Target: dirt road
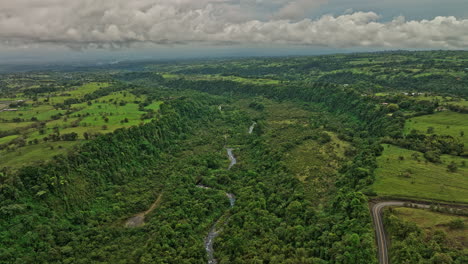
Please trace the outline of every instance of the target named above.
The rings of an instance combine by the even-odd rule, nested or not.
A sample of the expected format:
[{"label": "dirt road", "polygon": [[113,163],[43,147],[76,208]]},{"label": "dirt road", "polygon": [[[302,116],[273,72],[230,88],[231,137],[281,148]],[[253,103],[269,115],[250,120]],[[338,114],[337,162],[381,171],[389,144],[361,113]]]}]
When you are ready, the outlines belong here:
[{"label": "dirt road", "polygon": [[139,227],[144,225],[145,216],[153,211],[158,207],[161,202],[163,194],[160,194],[155,202],[151,205],[149,209],[136,215],[133,217],[127,220],[125,224],[125,227]]}]

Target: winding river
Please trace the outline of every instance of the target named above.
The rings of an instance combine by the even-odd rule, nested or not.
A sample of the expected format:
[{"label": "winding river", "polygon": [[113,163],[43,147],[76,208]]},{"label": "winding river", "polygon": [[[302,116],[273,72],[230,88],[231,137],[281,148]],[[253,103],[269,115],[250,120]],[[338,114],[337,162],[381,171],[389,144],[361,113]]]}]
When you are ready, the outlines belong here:
[{"label": "winding river", "polygon": [[[208,257],[208,264],[217,264],[217,260],[214,257],[214,249],[213,247],[215,238],[219,235],[220,230],[218,226],[219,222],[220,223],[219,219],[211,228],[205,240],[205,247]],[[237,165],[237,161],[233,153],[233,149],[231,148],[227,148],[227,153],[229,158],[231,162],[228,168],[229,171],[236,163]],[[235,205],[235,201],[236,201],[234,194],[230,193],[226,193],[226,195],[229,199],[231,208]],[[197,187],[205,189],[212,189],[209,187],[201,185],[197,185]]]},{"label": "winding river", "polygon": [[231,148],[227,148],[227,153],[231,162],[228,168],[229,171],[235,164],[237,164],[237,161],[232,151],[234,150]]}]

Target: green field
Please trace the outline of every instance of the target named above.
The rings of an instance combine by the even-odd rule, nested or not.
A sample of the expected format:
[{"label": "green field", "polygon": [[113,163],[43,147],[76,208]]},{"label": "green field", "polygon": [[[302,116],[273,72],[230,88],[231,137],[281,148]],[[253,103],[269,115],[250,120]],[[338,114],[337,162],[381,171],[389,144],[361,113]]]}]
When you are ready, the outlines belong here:
[{"label": "green field", "polygon": [[18,123],[8,122],[1,122],[0,125],[0,132],[5,131],[20,129],[22,129],[26,127],[30,126],[35,123],[33,122],[22,122]]},{"label": "green field", "polygon": [[[99,134],[109,133],[119,128],[135,126],[152,121],[152,115],[141,117],[148,113],[158,111],[162,101],[153,101],[143,109],[139,105],[147,97],[134,95],[128,91],[114,92],[93,100],[71,105],[69,109],[60,109],[54,104],[61,103],[70,98],[81,99],[86,95],[109,86],[109,83],[99,83],[93,82],[77,87],[71,87],[64,92],[49,94],[50,98],[48,103],[44,97],[34,101],[30,99],[25,100],[26,105],[20,107],[14,112],[0,112],[0,132],[7,136],[0,137],[0,154],[1,160],[0,167],[19,167],[23,165],[49,159],[55,155],[65,153],[74,146],[86,140],[85,135],[90,139]],[[72,141],[56,140],[50,141],[51,135],[60,135],[76,133],[77,137]]]},{"label": "green field", "polygon": [[107,83],[103,83],[91,82],[93,83],[88,83],[83,85],[79,87],[73,87],[69,90],[65,92],[59,93],[55,93],[54,95],[56,96],[51,97],[50,102],[52,104],[63,103],[66,99],[77,98],[82,98],[84,95],[89,94],[102,88],[108,87],[111,84]]},{"label": "green field", "polygon": [[448,104],[458,105],[459,106],[468,107],[468,100],[462,99],[461,99],[457,101],[448,102]]},{"label": "green field", "polygon": [[3,144],[7,143],[17,138],[19,136],[17,135],[10,135],[12,136],[7,136],[0,138],[0,145]]},{"label": "green field", "polygon": [[1,151],[1,160],[0,167],[10,167],[15,168],[28,165],[35,164],[35,163],[50,159],[54,156],[67,153],[72,147],[76,145],[83,141],[79,141],[65,142],[60,141],[56,142],[52,142],[44,143],[36,145],[29,145],[19,148],[14,151]]},{"label": "green field", "polygon": [[18,111],[12,112],[0,112],[0,118],[12,121],[15,117],[16,118],[24,119],[24,121],[30,121],[32,117],[36,117],[38,121],[46,121],[50,120],[53,115],[59,114],[63,114],[67,111],[63,110],[56,110],[53,106],[49,105],[39,105],[35,106],[29,105],[31,106],[23,107],[19,108]]},{"label": "green field", "polygon": [[[431,199],[452,202],[461,202],[468,203],[468,168],[460,166],[462,162],[467,160],[462,158],[448,155],[442,155],[443,164],[426,163],[422,157],[422,153],[419,153],[420,158],[419,162],[412,157],[413,151],[389,145],[384,145],[384,151],[382,156],[377,159],[379,168],[376,171],[376,180],[372,187],[375,192],[380,196],[401,197],[420,199]],[[453,161],[459,165],[457,172],[448,172],[446,165]],[[403,156],[403,160],[399,159]]]},{"label": "green field", "polygon": [[[430,115],[426,115],[412,118],[406,122],[405,129],[405,133],[409,133],[410,131],[414,129],[425,133],[429,127],[434,127],[434,134],[445,135],[449,135],[454,137],[458,139],[465,144],[465,149],[468,149],[468,115],[454,112],[450,111],[443,111],[445,112],[440,112]],[[462,130],[466,135],[462,136],[461,135]]]},{"label": "green field", "polygon": [[[468,228],[466,228],[468,225],[468,217],[445,214],[437,212],[433,212],[429,210],[425,209],[419,209],[398,207],[393,209],[397,216],[401,219],[407,221],[416,223],[417,226],[429,232],[432,232],[436,230],[440,230],[444,231],[449,239],[452,243],[456,243],[455,247],[468,247]],[[463,220],[465,224],[465,228],[463,229],[453,229],[449,227],[449,222],[460,219]]]},{"label": "green field", "polygon": [[433,95],[420,95],[422,96],[411,97],[417,100],[419,100],[438,101],[440,105],[446,105],[446,104],[450,105],[454,105],[466,107],[468,106],[468,102],[467,100],[463,98],[447,96]]}]

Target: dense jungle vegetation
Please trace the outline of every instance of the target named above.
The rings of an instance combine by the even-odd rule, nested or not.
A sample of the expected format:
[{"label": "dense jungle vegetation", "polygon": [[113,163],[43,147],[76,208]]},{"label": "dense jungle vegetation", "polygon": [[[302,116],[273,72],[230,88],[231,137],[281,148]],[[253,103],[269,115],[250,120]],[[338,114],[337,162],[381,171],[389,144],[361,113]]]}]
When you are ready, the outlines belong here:
[{"label": "dense jungle vegetation", "polygon": [[[463,186],[468,176],[466,165],[467,150],[464,137],[468,72],[463,65],[468,61],[467,52],[395,52],[284,58],[269,58],[158,63],[104,69],[95,72],[65,71],[2,74],[0,87],[0,263],[208,263],[205,238],[216,224],[219,235],[214,238],[214,257],[218,263],[378,263],[372,220],[367,203],[375,197],[408,198],[463,203],[468,199],[468,193]],[[418,227],[397,217],[392,210],[385,217],[392,243],[391,254],[393,263],[463,263],[468,258],[467,245],[444,248],[444,230],[426,234]],[[127,227],[127,220],[146,211],[143,226]],[[227,149],[231,149],[238,162],[230,168]],[[422,174],[415,170],[424,167],[434,171],[434,175]],[[449,186],[434,195],[442,180]],[[235,204],[231,203],[226,194],[235,195]]]}]

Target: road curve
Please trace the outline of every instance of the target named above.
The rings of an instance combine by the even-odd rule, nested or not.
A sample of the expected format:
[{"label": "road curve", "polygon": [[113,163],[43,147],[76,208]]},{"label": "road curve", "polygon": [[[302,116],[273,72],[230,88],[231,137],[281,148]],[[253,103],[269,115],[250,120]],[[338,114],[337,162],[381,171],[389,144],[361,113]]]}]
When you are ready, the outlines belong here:
[{"label": "road curve", "polygon": [[371,209],[373,218],[376,236],[377,244],[378,244],[379,262],[381,264],[389,264],[388,254],[387,239],[383,223],[382,215],[382,211],[385,207],[396,206],[404,206],[408,205],[417,206],[417,208],[430,208],[430,206],[426,204],[422,204],[410,202],[398,201],[387,201],[381,202],[373,205]]}]

